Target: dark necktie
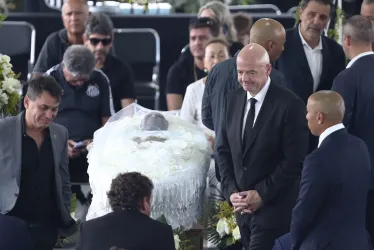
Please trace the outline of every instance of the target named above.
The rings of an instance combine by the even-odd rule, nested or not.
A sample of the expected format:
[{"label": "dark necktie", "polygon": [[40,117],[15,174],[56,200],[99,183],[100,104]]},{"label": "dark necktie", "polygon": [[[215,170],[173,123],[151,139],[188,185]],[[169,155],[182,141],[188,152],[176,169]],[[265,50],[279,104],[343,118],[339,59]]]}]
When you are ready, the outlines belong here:
[{"label": "dark necktie", "polygon": [[243,145],[244,149],[246,147],[246,143],[249,139],[251,135],[253,128],[254,121],[255,115],[255,105],[257,101],[255,98],[251,98],[249,99],[250,105],[250,109],[249,109],[245,125],[244,133],[243,138]]}]

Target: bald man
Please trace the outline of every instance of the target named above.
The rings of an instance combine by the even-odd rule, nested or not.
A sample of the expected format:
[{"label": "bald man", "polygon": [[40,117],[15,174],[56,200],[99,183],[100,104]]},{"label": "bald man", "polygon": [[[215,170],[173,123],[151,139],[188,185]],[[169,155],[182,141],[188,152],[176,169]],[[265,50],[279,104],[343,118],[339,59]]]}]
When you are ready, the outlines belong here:
[{"label": "bald man", "polygon": [[[351,60],[344,71],[341,72],[334,80],[332,89],[342,95],[346,105],[345,117],[343,122],[349,133],[359,137],[365,142],[368,147],[372,159],[371,161],[374,165],[374,131],[373,127],[374,121],[374,114],[373,116],[374,106],[373,100],[374,92],[374,87],[373,83],[374,75],[373,67],[374,63],[374,53],[371,47],[373,40],[372,23],[365,17],[357,15],[347,20],[343,28],[343,47],[347,57]],[[367,208],[367,229],[371,236],[372,241],[374,244],[374,171],[372,171],[371,180],[371,189],[368,195]]]},{"label": "bald man", "polygon": [[269,77],[272,68],[267,51],[259,44],[251,43],[243,48],[237,57],[237,77],[241,87],[227,94],[222,112],[222,121],[218,135],[216,159],[220,170],[222,189],[225,199],[233,205],[237,214],[237,221],[239,226],[244,247],[250,250],[271,250],[276,238],[289,231],[292,209],[296,201],[302,164],[308,149],[308,131],[305,116],[305,106],[301,100],[290,91],[282,87]]},{"label": "bald man", "polygon": [[[205,87],[202,104],[202,120],[205,126],[218,133],[219,129],[224,99],[227,93],[240,87],[238,80],[236,64],[236,55],[234,57],[216,65],[209,73]],[[275,20],[267,18],[260,19],[254,23],[251,29],[251,33],[250,42],[257,43],[263,46],[269,53],[271,63],[275,62],[283,49],[283,45],[285,41],[285,31],[282,25]],[[285,80],[283,74],[273,68],[270,73],[270,77],[277,85],[286,86]],[[218,181],[220,178],[217,167],[216,170],[216,174]],[[266,36],[260,35],[262,33],[269,33]]]},{"label": "bald man", "polygon": [[274,20],[267,18],[263,18],[258,20],[252,28],[250,32],[250,42],[259,44],[263,46],[267,51],[269,55],[271,63],[274,63],[280,56],[284,48],[284,44],[286,40],[286,32],[282,24]]},{"label": "bald man", "polygon": [[88,6],[86,0],[68,0],[63,4],[61,13],[64,29],[53,33],[48,36],[42,48],[37,61],[34,67],[33,72],[33,76],[41,75],[49,70],[49,69],[58,64],[62,61],[63,55],[66,50],[70,45],[77,44],[83,44],[83,36],[85,27],[87,23],[89,12]]},{"label": "bald man", "polygon": [[305,160],[302,172],[300,191],[297,203],[292,213],[291,234],[291,244],[294,250],[314,250],[318,249],[331,250],[351,250],[355,249],[366,250],[371,249],[370,240],[365,228],[365,217],[367,193],[370,186],[370,156],[366,145],[362,140],[348,133],[342,123],[345,110],[343,98],[337,93],[333,91],[320,91],[315,93],[308,99],[306,116],[309,128],[313,135],[319,136],[318,148],[311,153]]}]

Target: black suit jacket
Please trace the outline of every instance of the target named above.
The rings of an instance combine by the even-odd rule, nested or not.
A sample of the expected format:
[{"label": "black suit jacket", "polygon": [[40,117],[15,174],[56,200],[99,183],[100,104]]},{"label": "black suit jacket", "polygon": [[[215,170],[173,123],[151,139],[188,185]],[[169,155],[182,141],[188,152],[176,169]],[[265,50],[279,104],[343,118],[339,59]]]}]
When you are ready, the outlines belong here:
[{"label": "black suit jacket", "polygon": [[95,219],[85,222],[81,224],[77,246],[76,250],[108,250],[113,246],[114,246],[128,250],[175,250],[173,234],[172,230],[170,226],[161,222],[154,220],[147,216],[137,211],[117,211]]},{"label": "black suit jacket", "polygon": [[[214,66],[212,70],[209,72],[205,86],[202,103],[202,121],[205,126],[214,131],[218,133],[221,120],[221,116],[224,105],[224,100],[227,94],[228,93],[242,87],[238,81],[238,77],[236,64],[237,54],[235,56],[220,63]],[[270,74],[270,78],[276,83],[282,86],[286,86],[285,79],[283,74],[277,70],[273,68]]]},{"label": "black suit jacket", "polygon": [[[286,42],[284,46],[284,50],[274,66],[283,73],[286,79],[287,87],[302,99],[306,104],[309,97],[313,92],[313,88],[314,82],[304,50],[302,42],[299,33],[298,25],[297,27],[287,30],[286,35]],[[323,90],[330,90],[334,79],[345,67],[346,61],[344,52],[341,46],[333,40],[325,36],[321,36],[322,42],[322,71],[319,84],[316,91]]]},{"label": "black suit jacket", "polygon": [[[374,167],[374,124],[374,72],[373,68],[374,62],[374,55],[368,55],[358,59],[351,67],[343,71],[335,78],[332,89],[337,92],[343,97],[346,110],[343,122],[349,132],[363,140],[367,146],[371,157],[372,167]],[[374,190],[374,171],[371,172],[371,189]]]},{"label": "black suit jacket", "polygon": [[371,249],[370,241],[365,228],[365,217],[367,193],[370,186],[370,157],[365,143],[358,138],[347,133],[345,129],[341,129],[332,133],[324,139],[320,146],[307,157],[304,163],[299,198],[293,212],[291,227],[291,238],[293,250],[313,250],[317,249],[334,250],[351,250],[355,249],[366,250]]},{"label": "black suit jacket", "polygon": [[253,128],[250,138],[246,139],[246,148],[242,148],[242,128],[245,105],[247,101],[246,92],[241,88],[229,93],[226,98],[225,106],[217,148],[217,159],[221,176],[222,188],[227,201],[233,192],[238,191],[256,190],[262,199],[264,205],[255,213],[257,217],[256,222],[266,228],[276,226],[290,225],[291,211],[296,201],[301,170],[303,161],[307,154],[308,144],[308,130],[305,115],[305,105],[298,97],[288,90],[271,81],[269,88]]}]

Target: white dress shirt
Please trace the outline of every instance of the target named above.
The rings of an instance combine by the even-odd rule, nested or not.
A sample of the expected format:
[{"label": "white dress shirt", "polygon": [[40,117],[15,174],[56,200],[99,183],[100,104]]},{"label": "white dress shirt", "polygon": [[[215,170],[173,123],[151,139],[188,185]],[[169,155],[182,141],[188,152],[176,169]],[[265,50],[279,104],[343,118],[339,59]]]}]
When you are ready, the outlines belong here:
[{"label": "white dress shirt", "polygon": [[338,130],[346,128],[345,127],[342,123],[338,123],[340,124],[337,124],[333,126],[332,126],[327,129],[321,134],[319,138],[319,142],[318,147],[320,146],[324,139],[326,139],[329,135]]},{"label": "white dress shirt", "polygon": [[179,116],[183,119],[197,125],[202,128],[206,135],[210,136],[215,137],[215,133],[204,125],[202,121],[202,116],[201,112],[202,106],[202,101],[205,85],[202,79],[201,79],[193,83],[188,86],[186,92],[180,112]]},{"label": "white dress shirt", "polygon": [[269,76],[268,79],[266,83],[262,89],[258,92],[256,96],[252,96],[248,91],[247,94],[247,101],[244,113],[243,123],[242,132],[242,137],[243,139],[245,127],[248,114],[249,111],[251,107],[250,100],[252,98],[256,99],[257,100],[255,104],[255,115],[253,123],[253,127],[254,125],[261,108],[265,98],[266,94],[268,91],[270,84],[271,80]]},{"label": "white dress shirt", "polygon": [[322,43],[322,39],[320,38],[319,44],[313,49],[310,47],[303,37],[300,30],[300,25],[299,27],[299,33],[302,43],[304,50],[309,66],[313,79],[314,82],[313,87],[313,91],[315,92],[320,82],[320,79],[322,71],[322,50],[323,48]]},{"label": "white dress shirt", "polygon": [[374,54],[374,52],[372,51],[368,51],[370,52],[365,52],[358,55],[351,60],[346,67],[346,68],[350,68],[358,59],[365,56]]}]

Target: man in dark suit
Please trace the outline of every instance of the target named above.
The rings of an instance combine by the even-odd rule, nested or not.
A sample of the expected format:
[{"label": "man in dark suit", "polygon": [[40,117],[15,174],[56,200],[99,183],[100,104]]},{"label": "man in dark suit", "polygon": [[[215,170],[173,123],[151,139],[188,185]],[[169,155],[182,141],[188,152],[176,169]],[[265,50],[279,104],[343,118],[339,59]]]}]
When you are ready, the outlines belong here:
[{"label": "man in dark suit", "polygon": [[262,46],[257,44],[250,44],[243,48],[237,57],[238,80],[242,87],[227,94],[217,146],[217,161],[222,179],[222,188],[226,200],[232,203],[237,213],[237,221],[239,226],[244,247],[250,250],[271,250],[277,238],[288,232],[291,219],[291,212],[296,200],[297,196],[302,163],[307,153],[308,143],[308,131],[305,116],[305,106],[301,100],[289,90],[278,85],[273,79],[269,78],[271,66],[268,54]]},{"label": "man in dark suit", "polygon": [[[236,54],[234,57],[216,65],[209,73],[207,80],[202,103],[202,120],[205,126],[217,133],[219,132],[219,124],[221,120],[221,115],[223,108],[224,99],[227,93],[239,88],[238,78],[236,64]],[[254,23],[250,32],[250,42],[262,45],[267,51],[270,57],[271,63],[274,63],[280,55],[283,49],[283,45],[285,42],[285,29],[278,21],[267,18],[263,18]],[[283,74],[274,69],[270,72],[270,76],[277,84],[284,85],[286,84]],[[219,171],[216,164],[216,178],[220,181]]]},{"label": "man in dark suit", "polygon": [[80,237],[79,235],[76,250],[100,250],[109,249],[113,246],[130,250],[158,249],[167,250],[175,250],[175,245],[172,230],[170,226],[164,223],[154,220],[149,217],[151,210],[151,198],[153,187],[151,180],[147,177],[135,172],[127,172],[129,173],[119,174],[112,182],[110,190],[108,193],[109,202],[113,212],[106,215],[83,223],[80,227]]},{"label": "man in dark suit", "polygon": [[1,168],[0,181],[0,214],[17,217],[26,222],[31,236],[32,242],[36,250],[52,250],[57,240],[59,228],[66,236],[73,234],[76,230],[75,222],[70,215],[70,203],[71,199],[70,178],[68,168],[68,151],[67,147],[68,133],[66,128],[53,122],[57,114],[62,94],[62,90],[53,77],[43,76],[31,80],[28,84],[28,89],[24,101],[26,110],[16,116],[0,119],[0,164]]},{"label": "man in dark suit", "polygon": [[[344,27],[344,32],[343,47],[347,56],[352,61],[347,65],[347,69],[340,73],[335,79],[333,83],[332,89],[342,95],[345,102],[346,109],[343,122],[349,133],[362,139],[367,145],[371,157],[371,162],[374,163],[374,131],[373,127],[374,119],[374,104],[373,100],[374,94],[374,87],[373,83],[374,75],[373,67],[374,63],[374,54],[371,49],[371,45],[373,41],[372,25],[367,17],[359,16],[354,16],[348,19]],[[374,243],[374,170],[371,173],[371,187],[368,195],[366,225],[371,237],[372,243]]]},{"label": "man in dark suit", "polygon": [[307,115],[308,125],[312,133],[319,137],[318,148],[311,153],[305,160],[302,173],[300,192],[297,202],[292,214],[291,233],[291,240],[292,250],[314,250],[318,249],[331,250],[335,249],[344,250],[358,249],[363,250],[371,249],[370,239],[365,228],[365,216],[367,192],[370,186],[370,157],[366,144],[360,139],[347,133],[342,122],[345,110],[343,98],[335,91],[321,91],[315,93],[309,98],[307,106]]},{"label": "man in dark suit", "polygon": [[[331,89],[332,82],[335,76],[343,70],[345,66],[345,56],[342,47],[333,40],[323,35],[323,33],[329,21],[332,4],[332,0],[301,0],[300,17],[301,22],[297,27],[287,30],[286,35],[286,41],[283,53],[275,64],[275,68],[282,72],[286,79],[287,87],[302,99],[306,103],[310,95],[315,91]],[[317,147],[318,138],[311,136],[309,150],[310,152]]]}]

